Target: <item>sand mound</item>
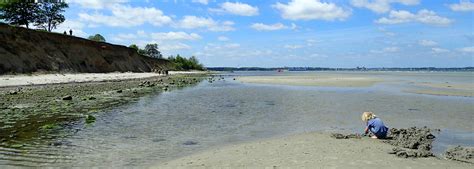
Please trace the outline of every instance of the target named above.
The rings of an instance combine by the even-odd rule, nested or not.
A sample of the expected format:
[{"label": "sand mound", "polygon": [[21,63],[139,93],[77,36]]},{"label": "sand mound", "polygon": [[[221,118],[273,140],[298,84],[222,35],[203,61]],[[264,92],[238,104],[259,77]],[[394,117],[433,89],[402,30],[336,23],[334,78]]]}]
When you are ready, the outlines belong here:
[{"label": "sand mound", "polygon": [[474,164],[474,147],[465,147],[457,146],[447,150],[445,153],[445,157],[448,159],[465,162]]},{"label": "sand mound", "polygon": [[387,138],[389,139],[383,141],[397,147],[393,148],[392,152],[388,152],[391,154],[396,154],[397,156],[406,158],[413,157],[429,157],[434,155],[431,151],[432,147],[432,143],[436,137],[430,132],[434,131],[438,131],[440,130],[435,130],[424,127],[422,128],[412,127],[407,129],[399,129],[393,128],[391,129]]}]

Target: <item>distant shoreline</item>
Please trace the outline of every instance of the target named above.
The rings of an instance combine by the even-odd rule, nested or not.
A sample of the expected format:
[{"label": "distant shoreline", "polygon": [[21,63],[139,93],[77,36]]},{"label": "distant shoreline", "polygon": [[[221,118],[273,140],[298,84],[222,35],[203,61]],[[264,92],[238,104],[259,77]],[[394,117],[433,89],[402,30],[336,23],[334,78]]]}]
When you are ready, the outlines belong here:
[{"label": "distant shoreline", "polygon": [[421,72],[425,72],[423,71],[430,72],[474,72],[474,67],[459,67],[447,68],[425,67],[403,68],[367,68],[363,67],[353,68],[335,68],[313,67],[274,67],[270,68],[256,67],[208,67],[207,70],[214,71],[398,71]]}]

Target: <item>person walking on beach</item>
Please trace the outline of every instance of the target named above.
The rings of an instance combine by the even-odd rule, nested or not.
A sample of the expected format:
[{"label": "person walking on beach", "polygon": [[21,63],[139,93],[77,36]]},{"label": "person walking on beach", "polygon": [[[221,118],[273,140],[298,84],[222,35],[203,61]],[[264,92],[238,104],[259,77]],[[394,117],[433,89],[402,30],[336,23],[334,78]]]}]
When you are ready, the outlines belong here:
[{"label": "person walking on beach", "polygon": [[377,117],[374,113],[370,112],[363,112],[362,117],[361,115],[362,121],[366,122],[366,127],[364,131],[367,135],[369,132],[373,134],[372,138],[384,139],[387,135],[388,129],[388,127],[386,127],[381,119]]}]

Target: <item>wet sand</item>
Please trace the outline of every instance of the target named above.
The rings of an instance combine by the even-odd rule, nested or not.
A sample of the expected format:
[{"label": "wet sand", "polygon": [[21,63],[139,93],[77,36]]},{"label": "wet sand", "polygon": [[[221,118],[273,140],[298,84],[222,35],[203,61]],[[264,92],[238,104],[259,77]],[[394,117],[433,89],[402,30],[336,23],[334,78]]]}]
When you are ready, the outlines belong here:
[{"label": "wet sand", "polygon": [[287,85],[304,86],[312,86],[335,87],[362,87],[371,86],[378,82],[380,82],[383,80],[378,78],[363,76],[358,76],[346,74],[316,74],[314,75],[292,75],[270,76],[249,76],[239,77],[238,80],[246,83],[269,84]]},{"label": "wet sand", "polygon": [[436,95],[443,96],[457,96],[470,97],[474,97],[474,83],[451,83],[447,82],[443,83],[432,83],[427,82],[423,83],[415,83],[416,87],[421,87],[421,89],[407,90],[405,92],[420,94]]},{"label": "wet sand", "polygon": [[315,167],[322,168],[472,168],[474,165],[432,157],[428,158],[400,158],[387,153],[394,147],[379,140],[365,137],[361,139],[336,139],[332,138],[326,133],[306,133],[280,138],[275,138],[271,139],[221,147],[212,149],[174,160],[166,162],[151,168],[221,168],[225,167],[236,168],[311,168]]},{"label": "wet sand", "polygon": [[370,87],[380,83],[389,83],[403,86],[402,91],[407,93],[431,95],[442,96],[451,96],[474,97],[474,80],[460,82],[456,81],[450,81],[453,79],[445,79],[448,81],[438,81],[443,78],[442,76],[467,79],[474,77],[472,74],[460,74],[460,75],[445,73],[420,73],[416,75],[411,72],[338,72],[285,72],[281,74],[277,74],[261,76],[245,76],[239,77],[236,79],[244,83],[267,84],[285,85],[296,86],[334,87]]}]

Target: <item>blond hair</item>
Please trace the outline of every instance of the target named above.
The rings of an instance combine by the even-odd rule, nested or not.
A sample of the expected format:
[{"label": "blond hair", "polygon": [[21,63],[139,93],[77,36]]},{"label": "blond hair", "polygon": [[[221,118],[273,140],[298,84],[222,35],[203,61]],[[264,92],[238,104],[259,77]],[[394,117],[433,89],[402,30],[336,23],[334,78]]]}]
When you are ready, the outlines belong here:
[{"label": "blond hair", "polygon": [[376,115],[372,112],[363,112],[362,116],[361,117],[362,121],[366,122],[370,120],[371,119],[376,118]]}]

